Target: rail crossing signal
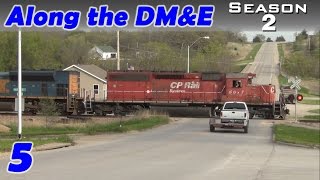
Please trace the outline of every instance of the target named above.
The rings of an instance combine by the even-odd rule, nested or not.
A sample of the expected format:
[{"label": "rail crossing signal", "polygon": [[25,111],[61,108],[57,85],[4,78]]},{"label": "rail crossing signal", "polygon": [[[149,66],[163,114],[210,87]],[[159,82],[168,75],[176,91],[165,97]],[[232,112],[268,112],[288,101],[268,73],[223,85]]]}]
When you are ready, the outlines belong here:
[{"label": "rail crossing signal", "polygon": [[301,88],[299,84],[301,83],[301,79],[300,79],[296,77],[294,78],[289,78],[291,79],[287,80],[293,84],[289,87],[292,89],[302,90],[301,89]]},{"label": "rail crossing signal", "polygon": [[297,96],[297,101],[302,101],[303,99],[303,95],[299,94]]},{"label": "rail crossing signal", "polygon": [[[301,83],[301,79],[300,79],[296,76],[295,78],[291,78],[287,80],[293,84],[289,87],[292,89],[295,89],[295,96],[294,96],[297,101],[301,101],[303,100],[303,96],[300,94],[298,94],[298,90],[302,89],[301,88],[299,84]],[[297,103],[295,103],[295,121],[297,121]]]}]

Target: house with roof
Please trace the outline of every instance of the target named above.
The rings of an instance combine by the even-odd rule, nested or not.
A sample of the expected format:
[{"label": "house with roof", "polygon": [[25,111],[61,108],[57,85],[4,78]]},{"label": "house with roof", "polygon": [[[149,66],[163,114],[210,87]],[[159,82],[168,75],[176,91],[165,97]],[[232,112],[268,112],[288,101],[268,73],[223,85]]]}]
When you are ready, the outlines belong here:
[{"label": "house with roof", "polygon": [[105,46],[94,46],[89,52],[89,56],[94,57],[92,58],[97,58],[101,60],[113,60],[117,58],[117,52],[113,47],[104,45]]},{"label": "house with roof", "polygon": [[65,71],[76,71],[80,72],[80,95],[88,100],[88,99],[97,101],[101,101],[106,99],[106,90],[107,82],[106,80],[107,72],[99,67],[95,65],[72,65],[62,70]]}]

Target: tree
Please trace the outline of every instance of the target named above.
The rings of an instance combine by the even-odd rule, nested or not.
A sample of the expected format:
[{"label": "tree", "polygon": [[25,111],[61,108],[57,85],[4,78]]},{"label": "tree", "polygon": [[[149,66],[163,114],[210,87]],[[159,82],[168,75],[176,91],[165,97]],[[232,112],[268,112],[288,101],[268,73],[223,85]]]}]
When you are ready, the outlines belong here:
[{"label": "tree", "polygon": [[140,67],[144,67],[144,69],[155,70],[164,70],[168,71],[181,70],[182,66],[180,63],[182,62],[178,55],[178,53],[171,48],[167,43],[154,42],[150,42],[143,45],[145,50],[144,50],[141,56],[142,60],[139,66]]},{"label": "tree", "polygon": [[17,52],[18,47],[17,46],[18,34],[15,32],[1,32],[0,35],[0,40],[1,38],[0,45],[0,71],[7,71],[12,70],[16,68]]},{"label": "tree", "polygon": [[262,41],[259,36],[255,36],[253,39],[253,43],[255,43],[262,42]]},{"label": "tree", "polygon": [[260,38],[261,42],[264,42],[266,37],[265,36],[261,34],[257,34],[258,37]]},{"label": "tree", "polygon": [[214,37],[214,39],[212,39],[208,42],[207,42],[205,47],[202,47],[204,48],[196,51],[198,52],[196,55],[191,61],[191,67],[192,71],[197,71],[201,72],[205,71],[226,72],[231,72],[233,63],[232,64],[232,59],[230,51],[227,47],[227,44],[224,44],[222,39],[217,38],[219,37]]},{"label": "tree", "polygon": [[273,42],[271,38],[269,36],[266,41],[267,42]]},{"label": "tree", "polygon": [[48,35],[42,32],[25,32],[21,35],[23,36],[22,41],[22,53],[23,61],[22,61],[24,70],[25,69],[37,70],[42,69],[60,69],[61,65],[61,61],[57,58],[56,57],[58,50],[60,47],[62,43],[62,38],[59,39],[55,33]]},{"label": "tree", "polygon": [[73,64],[82,64],[86,62],[88,53],[90,49],[90,47],[86,41],[86,36],[85,38],[84,34],[75,34],[67,37],[64,41],[60,51],[59,55],[64,65],[67,66]]},{"label": "tree", "polygon": [[305,29],[300,33],[298,34],[297,38],[300,39],[307,39],[308,38],[308,34],[306,30]]},{"label": "tree", "polygon": [[276,38],[276,42],[285,42],[286,41],[284,37],[283,36],[279,36]]}]

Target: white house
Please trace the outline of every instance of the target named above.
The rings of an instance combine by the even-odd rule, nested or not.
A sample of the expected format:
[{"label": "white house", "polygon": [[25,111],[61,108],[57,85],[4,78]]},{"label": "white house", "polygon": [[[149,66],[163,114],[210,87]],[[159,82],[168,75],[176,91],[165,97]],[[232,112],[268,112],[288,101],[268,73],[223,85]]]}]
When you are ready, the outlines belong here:
[{"label": "white house", "polygon": [[107,72],[99,67],[94,65],[72,65],[62,70],[65,71],[76,71],[80,72],[80,91],[81,97],[88,97],[88,96],[96,101],[102,101],[106,99],[106,97],[107,79],[106,81]]},{"label": "white house", "polygon": [[91,57],[98,58],[102,60],[109,60],[116,59],[117,57],[117,52],[113,47],[109,46],[94,46],[90,51],[89,53]]}]

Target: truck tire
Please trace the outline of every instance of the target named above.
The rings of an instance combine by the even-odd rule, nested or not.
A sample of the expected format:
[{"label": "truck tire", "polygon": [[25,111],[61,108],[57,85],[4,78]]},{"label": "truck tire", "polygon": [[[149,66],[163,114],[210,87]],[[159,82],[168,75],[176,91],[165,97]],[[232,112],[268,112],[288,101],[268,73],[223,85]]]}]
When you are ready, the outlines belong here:
[{"label": "truck tire", "polygon": [[248,125],[244,127],[244,133],[248,133]]},{"label": "truck tire", "polygon": [[210,125],[210,132],[215,132],[215,127],[212,125]]}]

